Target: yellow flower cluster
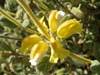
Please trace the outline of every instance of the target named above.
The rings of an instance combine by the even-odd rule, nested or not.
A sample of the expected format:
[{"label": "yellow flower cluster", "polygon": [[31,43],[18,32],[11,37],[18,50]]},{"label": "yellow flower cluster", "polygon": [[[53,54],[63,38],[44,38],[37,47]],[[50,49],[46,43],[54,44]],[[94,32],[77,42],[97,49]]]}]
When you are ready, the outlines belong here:
[{"label": "yellow flower cluster", "polygon": [[[32,65],[36,65],[38,64],[40,60],[48,50],[48,48],[50,48],[49,50],[51,50],[50,62],[55,63],[57,63],[58,59],[62,60],[61,61],[68,57],[72,57],[72,52],[71,52],[63,47],[59,39],[60,38],[67,38],[73,35],[74,34],[81,33],[82,31],[83,30],[81,25],[80,22],[75,19],[71,19],[66,21],[59,25],[58,24],[58,18],[59,16],[64,15],[64,11],[62,15],[62,13],[61,11],[53,10],[51,12],[49,16],[48,21],[49,27],[47,27],[47,24],[46,26],[43,16],[39,21],[37,18],[29,7],[24,1],[25,0],[17,0],[17,1],[20,5],[26,12],[31,20],[35,25],[37,28],[37,29],[41,35],[45,37],[46,38],[43,38],[40,36],[36,34],[31,35],[25,38],[24,39],[22,42],[21,46],[21,50],[25,53],[29,53],[30,57],[30,61]],[[80,60],[82,59],[87,62],[89,61],[84,59],[85,58],[80,58]],[[76,54],[75,56],[77,57]]]},{"label": "yellow flower cluster", "polygon": [[[69,50],[67,50],[64,48],[63,47],[58,38],[64,38],[68,37],[67,38],[71,36],[73,34],[80,33],[82,31],[82,27],[80,23],[75,19],[68,20],[61,24],[62,25],[57,26],[57,20],[58,16],[57,16],[59,12],[60,11],[55,10],[51,11],[48,21],[49,23],[49,28],[46,28],[45,21],[44,23],[43,18],[38,22],[42,23],[40,24],[44,26],[44,28],[43,26],[44,30],[48,31],[49,37],[47,40],[46,38],[44,42],[43,39],[39,36],[36,34],[31,35],[25,38],[22,42],[21,50],[23,50],[23,52],[28,53],[26,52],[30,52],[30,57],[31,61],[29,61],[33,63],[33,65],[35,65],[37,61],[38,64],[38,60],[40,60],[43,55],[47,52],[49,46],[51,49],[51,53],[50,62],[55,63],[57,63],[58,59],[61,59],[62,60],[70,55],[70,54]],[[55,38],[52,34],[54,33],[58,35],[56,36]],[[41,31],[40,29],[39,31],[41,34],[41,35],[45,33],[42,32],[42,34]],[[47,36],[46,34],[45,36]]]}]

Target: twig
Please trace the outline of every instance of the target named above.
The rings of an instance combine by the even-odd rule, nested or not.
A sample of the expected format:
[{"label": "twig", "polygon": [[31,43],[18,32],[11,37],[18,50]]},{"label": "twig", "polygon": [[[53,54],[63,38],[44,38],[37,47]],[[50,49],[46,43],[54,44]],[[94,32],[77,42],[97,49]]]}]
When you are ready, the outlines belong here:
[{"label": "twig", "polygon": [[5,56],[12,56],[10,55],[21,57],[27,57],[27,55],[24,55],[15,51],[10,50],[12,51],[3,51],[5,50],[1,51],[0,52],[1,57],[2,55]]},{"label": "twig", "polygon": [[0,34],[0,38],[10,39],[15,40],[22,40],[19,38],[11,37],[5,36],[1,36]]},{"label": "twig", "polygon": [[87,65],[91,64],[92,61],[91,60],[84,57],[80,55],[78,55],[74,53],[70,53],[70,56],[69,57],[73,60],[75,60],[81,63],[87,64]]}]

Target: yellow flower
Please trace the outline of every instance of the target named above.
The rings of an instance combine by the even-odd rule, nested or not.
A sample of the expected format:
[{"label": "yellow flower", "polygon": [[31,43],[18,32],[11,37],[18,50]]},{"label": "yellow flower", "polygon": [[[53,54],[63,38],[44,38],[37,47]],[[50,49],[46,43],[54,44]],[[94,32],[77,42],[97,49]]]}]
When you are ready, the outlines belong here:
[{"label": "yellow flower", "polygon": [[[57,26],[57,16],[54,15],[57,15],[59,11],[55,10],[50,13],[49,21],[48,19],[49,24],[50,34],[49,33],[50,39],[45,39],[45,43],[42,39],[43,38],[35,34],[31,35],[27,37],[22,41],[22,45],[21,50],[22,48],[23,52],[30,52],[30,61],[32,65],[36,65],[38,64],[40,60],[44,55],[47,51],[48,49],[48,45],[51,49],[51,51],[50,62],[55,63],[57,63],[58,59],[60,59],[62,61],[66,58],[70,56],[70,51],[64,48],[60,42],[57,38],[58,37],[63,38],[67,38],[71,36],[72,34],[76,34],[81,32],[82,31],[82,27],[80,23],[75,19],[68,20],[61,24],[62,25]],[[42,23],[40,24],[46,26],[45,22],[43,20],[43,18],[38,22]],[[58,36],[55,37],[51,34],[53,33],[56,32]],[[38,31],[41,32],[41,30]],[[50,25],[51,24],[53,25]]]},{"label": "yellow flower", "polygon": [[[37,18],[27,4],[22,0],[17,0],[17,2],[21,5],[19,6],[23,7],[26,12],[31,20],[36,26],[40,34],[41,34],[40,36],[39,36],[35,34],[29,36],[25,38],[22,42],[21,48],[23,52],[27,53],[28,51],[30,56],[30,61],[32,65],[37,65],[42,57],[43,57],[46,52],[47,52],[49,46],[50,49],[51,47],[51,51],[50,62],[55,63],[57,63],[58,59],[62,60],[61,61],[68,57],[69,57],[73,58],[75,55],[75,58],[83,60],[83,57],[79,58],[79,56],[77,56],[68,50],[63,47],[59,39],[57,38],[67,38],[71,36],[73,35],[71,34],[75,34],[83,32],[82,31],[82,27],[80,23],[80,22],[75,19],[71,19],[66,21],[60,25],[58,27],[58,23],[57,25],[59,18],[58,20],[59,16],[63,16],[65,14],[63,12],[59,11],[55,10],[51,11],[50,16],[49,14],[48,24],[49,22],[49,27],[47,27],[47,26],[43,20],[43,18],[39,20]],[[83,61],[85,62],[89,62],[91,61],[85,60]],[[42,38],[41,36],[42,35],[43,36],[46,38]],[[53,35],[56,34],[56,36]],[[63,15],[61,14],[63,13]]]},{"label": "yellow flower", "polygon": [[30,61],[32,65],[37,65],[40,60],[44,55],[47,51],[48,50],[48,46],[45,42],[41,41],[40,42],[34,45],[31,49],[30,57]]},{"label": "yellow flower", "polygon": [[57,32],[58,37],[63,38],[67,38],[71,36],[72,34],[76,34],[82,32],[83,28],[82,30],[82,25],[79,23],[80,22],[75,19],[70,19],[72,20],[68,20],[63,23],[58,27]]}]

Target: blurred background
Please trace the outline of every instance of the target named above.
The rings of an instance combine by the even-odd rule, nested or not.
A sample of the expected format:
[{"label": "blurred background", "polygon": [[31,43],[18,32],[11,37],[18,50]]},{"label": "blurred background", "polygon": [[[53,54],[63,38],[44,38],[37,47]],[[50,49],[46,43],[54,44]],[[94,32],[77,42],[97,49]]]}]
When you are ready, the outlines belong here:
[{"label": "blurred background", "polygon": [[100,32],[100,0],[25,0],[30,6],[32,10],[36,15],[36,16],[40,18],[43,16],[45,17],[45,21],[47,22],[48,16],[51,10],[59,10],[65,12],[65,14],[64,18],[61,19],[61,23],[62,22],[69,19],[75,18],[80,21],[83,25],[84,30],[81,36],[75,35],[67,39],[65,39],[61,42],[64,44],[65,48],[69,49],[73,52],[84,56],[92,60],[94,62],[90,65],[83,65],[76,62],[71,61],[70,59],[63,62],[59,62],[56,64],[52,64],[48,62],[49,60],[49,54],[46,55],[37,66],[31,66],[31,64],[29,62],[29,57],[20,53],[19,48],[20,48],[22,39],[27,36],[31,34],[36,33],[36,29],[34,25],[32,25],[32,24],[28,17],[21,7],[20,7],[16,1],[17,0],[0,0],[0,7],[7,11],[7,13],[14,17],[14,18],[20,22],[21,22],[23,28],[18,28],[11,22],[5,18],[0,14],[0,75],[100,75]]}]

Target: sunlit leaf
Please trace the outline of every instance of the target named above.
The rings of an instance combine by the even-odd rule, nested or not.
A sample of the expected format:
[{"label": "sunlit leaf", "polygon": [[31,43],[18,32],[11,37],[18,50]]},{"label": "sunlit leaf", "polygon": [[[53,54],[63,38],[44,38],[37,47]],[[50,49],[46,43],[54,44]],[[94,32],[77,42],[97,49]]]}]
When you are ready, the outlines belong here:
[{"label": "sunlit leaf", "polygon": [[0,7],[0,14],[2,15],[7,19],[12,22],[18,27],[22,26],[21,25],[21,23],[20,23],[13,17],[9,14],[7,14],[9,13],[5,11],[7,10],[5,10]]},{"label": "sunlit leaf", "polygon": [[92,75],[100,75],[100,70],[99,72],[100,68],[100,62],[96,60],[95,60],[94,61],[93,60],[91,65]]}]

